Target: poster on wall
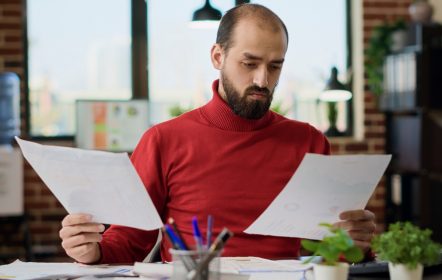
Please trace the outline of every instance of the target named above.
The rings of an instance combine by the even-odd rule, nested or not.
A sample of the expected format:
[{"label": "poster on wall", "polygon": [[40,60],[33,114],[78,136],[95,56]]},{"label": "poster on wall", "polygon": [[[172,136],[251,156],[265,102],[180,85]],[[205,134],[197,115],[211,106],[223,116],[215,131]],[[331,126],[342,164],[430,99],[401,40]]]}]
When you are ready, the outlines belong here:
[{"label": "poster on wall", "polygon": [[0,147],[0,217],[5,216],[15,216],[24,214],[23,197],[23,161],[21,153],[18,149],[4,149]]},{"label": "poster on wall", "polygon": [[133,151],[140,138],[149,126],[148,115],[148,105],[147,100],[126,100],[122,101],[114,100],[77,100],[76,105],[76,130],[75,141],[78,148],[110,151],[127,152]]}]

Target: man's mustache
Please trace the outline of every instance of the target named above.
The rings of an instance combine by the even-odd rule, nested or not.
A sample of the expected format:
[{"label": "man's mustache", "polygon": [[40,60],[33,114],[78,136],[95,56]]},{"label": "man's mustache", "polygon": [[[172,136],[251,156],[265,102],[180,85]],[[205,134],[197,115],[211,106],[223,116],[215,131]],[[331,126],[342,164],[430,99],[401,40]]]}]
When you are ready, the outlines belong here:
[{"label": "man's mustache", "polygon": [[246,89],[246,94],[249,95],[253,93],[258,93],[268,96],[266,97],[270,96],[270,90],[267,88],[263,88],[256,86],[252,86]]}]

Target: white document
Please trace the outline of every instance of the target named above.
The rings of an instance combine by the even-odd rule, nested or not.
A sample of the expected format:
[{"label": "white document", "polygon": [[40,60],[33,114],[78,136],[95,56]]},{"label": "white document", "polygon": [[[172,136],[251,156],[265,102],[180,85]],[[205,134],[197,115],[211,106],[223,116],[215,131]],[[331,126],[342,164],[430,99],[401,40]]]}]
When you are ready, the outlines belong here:
[{"label": "white document", "polygon": [[18,279],[22,280],[41,279],[69,279],[87,275],[90,276],[98,276],[102,277],[107,276],[130,276],[134,275],[132,272],[132,266],[92,266],[75,263],[46,263],[24,262],[18,260],[10,264],[4,265],[0,265],[0,279]]},{"label": "white document", "polygon": [[135,261],[133,270],[134,274],[142,276],[143,278],[156,279],[167,279],[172,276],[173,272],[173,265],[171,264],[155,263],[146,263],[136,262]]},{"label": "white document", "polygon": [[74,148],[51,146],[46,146],[22,140],[16,137],[24,156],[49,188],[69,213],[84,213],[91,214],[94,222],[109,224],[114,224],[148,230],[159,229],[163,224],[143,184],[126,153],[113,153],[101,151],[82,150]]},{"label": "white document", "polygon": [[[294,260],[275,261],[257,257],[221,257],[220,264],[221,279],[238,280],[263,279],[302,279],[306,279],[304,276],[310,271],[313,266],[312,264],[304,264],[300,261]],[[152,279],[167,279],[173,275],[173,264],[149,263],[143,263],[135,262],[133,270],[134,274],[142,276],[143,278]],[[261,276],[253,276],[257,274]]]},{"label": "white document", "polygon": [[258,257],[222,257],[220,265],[222,273],[241,274],[269,273],[285,273],[302,272],[312,268],[314,266],[311,264],[304,264],[300,261],[296,260],[284,261],[276,261],[262,258]]},{"label": "white document", "polygon": [[285,187],[264,212],[244,232],[251,234],[256,234],[289,237],[295,237],[320,240],[327,234],[327,230],[319,225],[319,223],[334,223],[339,221],[339,214],[344,211],[349,210],[364,209],[375,188],[391,159],[391,155],[349,155],[329,156],[314,154],[306,154],[303,160],[295,173]]}]

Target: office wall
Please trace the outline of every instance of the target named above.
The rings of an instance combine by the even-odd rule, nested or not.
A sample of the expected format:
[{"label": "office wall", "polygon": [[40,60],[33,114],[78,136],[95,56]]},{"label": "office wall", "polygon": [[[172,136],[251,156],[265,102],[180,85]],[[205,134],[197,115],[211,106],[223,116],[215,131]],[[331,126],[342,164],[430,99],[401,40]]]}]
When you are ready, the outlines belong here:
[{"label": "office wall", "polygon": [[[52,260],[55,255],[61,258],[65,257],[59,245],[58,231],[60,227],[60,222],[66,213],[47,188],[41,181],[29,165],[25,163],[24,167],[25,181],[25,210],[30,216],[30,227],[33,243],[39,254],[40,260],[48,260],[43,258],[45,251]],[[23,33],[24,5],[23,0],[0,0],[0,71],[14,71],[23,79],[24,70]],[[375,98],[366,88],[364,95],[364,138],[361,142],[350,138],[331,139],[333,154],[374,153],[383,153],[385,145],[385,123],[383,115],[378,111]],[[368,41],[372,28],[385,20],[389,20],[399,17],[408,17],[407,7],[412,0],[363,0],[363,33],[364,47]],[[370,201],[368,208],[375,212],[377,216],[380,230],[383,230],[384,210],[384,196],[385,190],[382,181]],[[26,108],[24,104],[24,92],[22,87],[21,97],[22,127],[24,127],[25,121],[24,115]],[[5,250],[2,246],[2,230],[0,227],[0,251]],[[66,141],[55,144],[71,146],[72,142]],[[26,136],[26,132],[22,128],[22,135]]]}]

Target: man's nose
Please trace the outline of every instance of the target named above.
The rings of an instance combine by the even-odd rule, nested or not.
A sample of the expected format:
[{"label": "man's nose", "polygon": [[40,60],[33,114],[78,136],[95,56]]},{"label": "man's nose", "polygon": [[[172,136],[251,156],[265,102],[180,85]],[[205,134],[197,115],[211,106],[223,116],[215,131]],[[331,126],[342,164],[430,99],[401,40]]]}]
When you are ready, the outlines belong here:
[{"label": "man's nose", "polygon": [[254,75],[254,78],[253,83],[257,86],[261,88],[266,88],[268,85],[268,71],[265,67],[261,67],[257,69]]}]

